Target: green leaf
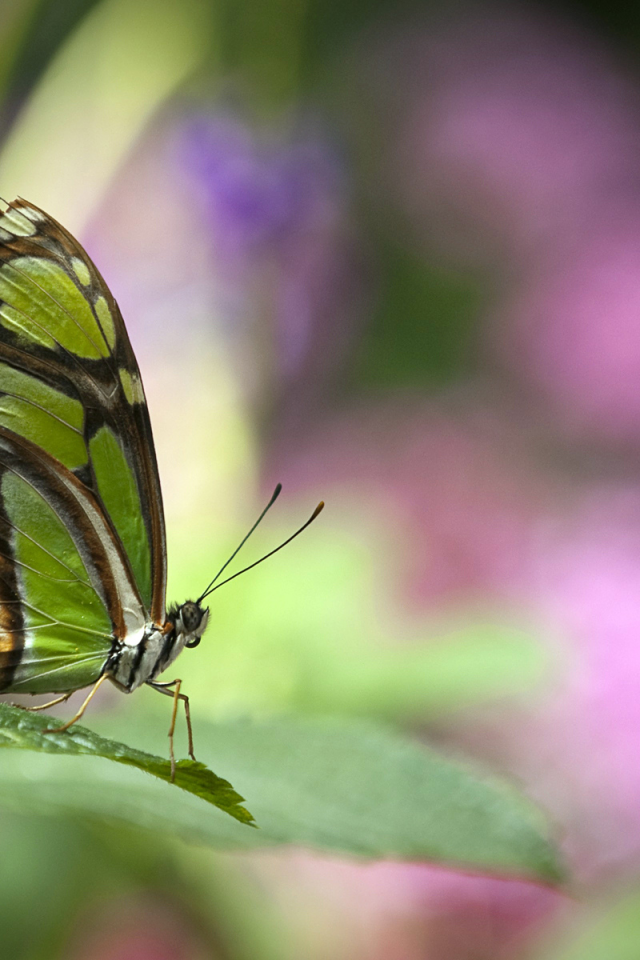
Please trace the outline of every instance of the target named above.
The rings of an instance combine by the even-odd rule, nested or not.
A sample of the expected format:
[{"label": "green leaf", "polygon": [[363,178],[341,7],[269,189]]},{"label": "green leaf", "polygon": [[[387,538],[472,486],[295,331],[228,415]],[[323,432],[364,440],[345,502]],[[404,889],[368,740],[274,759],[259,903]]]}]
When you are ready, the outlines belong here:
[{"label": "green leaf", "polygon": [[[51,725],[51,718],[40,716],[5,703],[0,703],[0,746],[5,747],[23,748],[57,754],[76,755],[84,754],[108,759],[143,770],[164,781],[171,782],[171,767],[169,761],[103,738],[83,727],[75,726],[63,733],[45,732]],[[176,764],[175,785],[207,801],[243,823],[251,824],[254,818],[241,804],[243,798],[234,790],[229,782],[217,776],[202,763],[191,760],[181,760]]]},{"label": "green leaf", "polygon": [[[243,721],[216,725],[195,718],[196,752],[226,772],[247,797],[261,829],[250,831],[191,795],[116,764],[107,765],[94,757],[50,756],[22,751],[0,751],[0,804],[21,810],[82,813],[120,820],[226,850],[245,849],[277,844],[289,844],[362,857],[433,861],[477,870],[557,882],[563,874],[539,812],[508,786],[389,731],[365,723],[324,718],[304,719],[287,717],[265,722]],[[95,720],[112,731],[122,723],[127,734],[152,745],[166,741],[164,724],[147,725],[143,715],[132,709],[125,720],[103,715]],[[82,730],[81,739],[93,743],[93,736]],[[34,738],[38,749],[43,738]]]}]

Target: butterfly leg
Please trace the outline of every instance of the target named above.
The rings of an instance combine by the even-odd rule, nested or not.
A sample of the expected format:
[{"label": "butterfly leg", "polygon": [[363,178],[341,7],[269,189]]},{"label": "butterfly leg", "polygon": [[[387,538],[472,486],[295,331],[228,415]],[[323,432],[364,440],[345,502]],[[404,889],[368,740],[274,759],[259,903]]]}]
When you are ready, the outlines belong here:
[{"label": "butterfly leg", "polygon": [[104,673],[96,682],[91,689],[88,695],[73,718],[58,728],[54,728],[43,731],[45,733],[57,733],[64,732],[77,722],[83,715],[89,703],[99,688],[106,679],[108,679],[108,674]]},{"label": "butterfly leg", "polygon": [[60,703],[66,702],[75,691],[70,691],[70,692],[47,702],[48,703],[33,706],[29,706],[17,704],[11,704],[13,705],[30,712],[36,712],[48,709],[49,708]]},{"label": "butterfly leg", "polygon": [[170,740],[171,780],[174,783],[176,766],[174,752],[174,734],[177,716],[178,702],[180,700],[184,703],[185,715],[187,724],[188,738],[188,752],[191,759],[195,761],[192,726],[190,714],[190,705],[188,696],[180,692],[182,680],[178,679],[173,681],[162,683],[147,681],[148,685],[165,695],[172,697],[174,702],[173,706],[171,723],[168,736]]}]

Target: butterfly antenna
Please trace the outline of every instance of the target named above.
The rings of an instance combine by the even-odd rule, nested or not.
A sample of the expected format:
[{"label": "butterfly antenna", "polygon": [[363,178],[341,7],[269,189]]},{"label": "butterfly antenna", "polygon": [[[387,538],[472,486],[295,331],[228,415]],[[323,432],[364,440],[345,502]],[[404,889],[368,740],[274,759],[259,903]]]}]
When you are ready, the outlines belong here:
[{"label": "butterfly antenna", "polygon": [[246,542],[256,529],[275,502],[280,494],[282,489],[282,484],[278,483],[268,503],[256,521],[235,550],[216,575],[196,602],[198,604],[206,597],[210,590],[227,567],[232,561]]},{"label": "butterfly antenna", "polygon": [[322,500],[317,506],[309,519],[296,531],[276,548],[272,550],[256,561],[219,583],[211,589],[212,584],[203,595],[198,602],[210,593],[251,569],[270,557],[287,545],[298,536],[314,521],[324,508],[324,503]]}]

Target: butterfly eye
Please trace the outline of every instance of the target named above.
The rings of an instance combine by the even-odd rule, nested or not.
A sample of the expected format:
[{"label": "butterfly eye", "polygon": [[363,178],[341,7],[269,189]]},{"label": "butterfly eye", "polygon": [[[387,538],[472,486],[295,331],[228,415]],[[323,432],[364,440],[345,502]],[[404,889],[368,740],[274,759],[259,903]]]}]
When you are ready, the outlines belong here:
[{"label": "butterfly eye", "polygon": [[188,601],[181,606],[180,614],[186,633],[193,633],[199,627],[202,617],[202,610],[194,602]]}]

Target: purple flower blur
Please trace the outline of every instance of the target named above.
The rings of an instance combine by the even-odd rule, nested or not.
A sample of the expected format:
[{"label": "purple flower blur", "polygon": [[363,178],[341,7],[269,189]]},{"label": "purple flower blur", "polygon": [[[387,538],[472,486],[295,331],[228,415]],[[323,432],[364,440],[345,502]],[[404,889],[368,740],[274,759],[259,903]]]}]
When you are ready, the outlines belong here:
[{"label": "purple flower blur", "polygon": [[320,226],[333,221],[337,214],[343,188],[341,171],[334,155],[318,140],[303,140],[286,145],[278,142],[259,144],[255,135],[237,119],[212,116],[193,120],[184,133],[185,159],[188,167],[202,185],[212,229],[219,240],[218,253],[231,261],[249,257],[262,247],[284,242],[293,234],[306,231],[310,225]]},{"label": "purple flower blur", "polygon": [[282,140],[273,133],[263,138],[236,118],[212,115],[193,119],[183,129],[181,148],[182,162],[191,176],[209,225],[220,292],[222,318],[236,335],[257,315],[273,327],[276,350],[275,376],[285,381],[310,375],[323,376],[342,354],[354,314],[351,294],[354,278],[348,228],[345,176],[336,154],[323,139],[311,136]]}]

